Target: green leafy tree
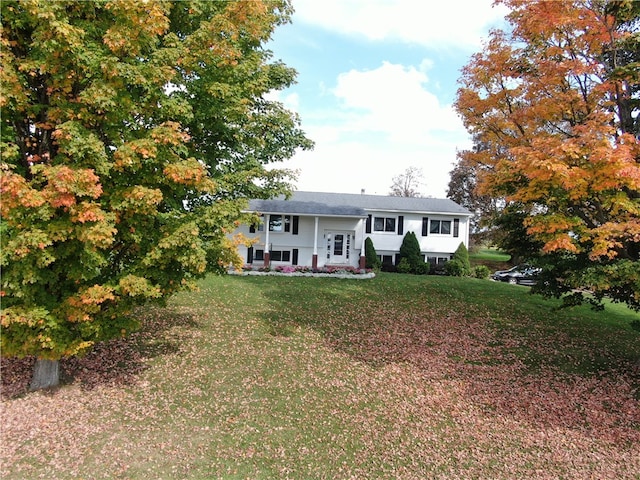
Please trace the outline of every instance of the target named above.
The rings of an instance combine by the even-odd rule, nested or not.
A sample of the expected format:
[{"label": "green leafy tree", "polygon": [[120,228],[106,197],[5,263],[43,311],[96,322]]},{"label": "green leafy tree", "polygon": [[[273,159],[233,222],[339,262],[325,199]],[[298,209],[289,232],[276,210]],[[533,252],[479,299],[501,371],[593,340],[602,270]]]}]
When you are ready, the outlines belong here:
[{"label": "green leafy tree", "polygon": [[288,0],[250,1],[73,1],[3,1],[0,6],[2,15],[0,89],[1,124],[0,213],[2,284],[1,350],[3,356],[37,356],[32,389],[56,385],[58,359],[83,353],[96,342],[128,334],[138,326],[129,313],[134,306],[149,301],[161,301],[210,271],[223,271],[229,263],[242,263],[228,234],[236,227],[248,197],[268,197],[289,191],[290,172],[269,166],[290,156],[298,148],[312,147],[299,127],[299,119],[279,103],[264,99],[266,93],[287,87],[294,81],[294,71],[271,59],[271,53],[262,47],[278,24],[288,21],[291,10]]},{"label": "green leafy tree", "polygon": [[370,237],[365,238],[365,264],[366,268],[376,269],[377,270],[381,268],[381,260],[379,259],[373,243]]}]

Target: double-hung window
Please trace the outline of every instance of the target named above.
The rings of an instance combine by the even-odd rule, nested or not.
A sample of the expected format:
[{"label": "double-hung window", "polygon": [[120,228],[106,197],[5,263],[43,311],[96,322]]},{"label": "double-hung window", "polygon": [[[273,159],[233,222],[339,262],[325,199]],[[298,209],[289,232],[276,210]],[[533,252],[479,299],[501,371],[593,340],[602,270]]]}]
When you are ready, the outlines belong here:
[{"label": "double-hung window", "polygon": [[449,220],[436,220],[430,219],[430,227],[429,234],[451,235],[451,226],[452,222]]},{"label": "double-hung window", "polygon": [[297,229],[298,217],[289,215],[270,215],[269,220],[269,231],[274,232],[291,232],[293,224],[293,234],[297,234]]},{"label": "double-hung window", "polygon": [[270,215],[269,218],[269,231],[272,232],[280,232],[284,231],[284,222],[283,215]]},{"label": "double-hung window", "polygon": [[374,232],[396,232],[396,217],[374,217],[373,228]]}]

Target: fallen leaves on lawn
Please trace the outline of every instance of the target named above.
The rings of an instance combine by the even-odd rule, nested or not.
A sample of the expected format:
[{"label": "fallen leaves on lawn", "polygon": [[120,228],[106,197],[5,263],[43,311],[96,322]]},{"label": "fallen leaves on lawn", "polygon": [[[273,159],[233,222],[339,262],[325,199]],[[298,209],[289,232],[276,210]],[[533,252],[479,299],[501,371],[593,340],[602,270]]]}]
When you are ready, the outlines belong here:
[{"label": "fallen leaves on lawn", "polygon": [[[3,437],[0,469],[11,478],[374,478],[421,479],[514,478],[635,479],[640,473],[639,365],[606,351],[589,351],[589,343],[577,347],[569,337],[546,338],[543,331],[505,329],[487,312],[465,312],[458,304],[446,309],[425,298],[406,302],[367,297],[361,287],[321,291],[305,305],[281,283],[264,280],[221,279],[220,288],[240,287],[233,299],[261,296],[255,307],[219,295],[198,308],[177,306],[164,310],[145,310],[143,329],[129,338],[101,345],[84,358],[62,362],[67,385],[55,391],[24,394],[30,375],[28,361],[2,361],[3,400],[0,413]],[[594,372],[584,372],[583,365],[594,365]],[[566,360],[567,368],[558,367],[558,358]]]}]

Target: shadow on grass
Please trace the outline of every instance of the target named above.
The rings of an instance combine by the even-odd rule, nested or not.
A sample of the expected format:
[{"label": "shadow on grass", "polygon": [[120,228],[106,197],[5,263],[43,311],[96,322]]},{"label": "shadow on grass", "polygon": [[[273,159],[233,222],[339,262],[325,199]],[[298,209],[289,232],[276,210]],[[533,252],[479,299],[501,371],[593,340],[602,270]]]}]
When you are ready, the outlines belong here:
[{"label": "shadow on grass", "polygon": [[535,426],[588,431],[593,436],[626,443],[640,441],[640,407],[638,400],[640,389],[640,336],[630,330],[626,339],[620,338],[626,331],[604,328],[598,332],[592,327],[582,327],[578,321],[560,320],[541,310],[536,319],[513,308],[514,316],[506,320],[471,304],[428,291],[428,282],[413,281],[395,288],[385,279],[385,285],[372,283],[365,289],[335,280],[314,285],[311,295],[305,295],[304,287],[297,293],[278,284],[264,285],[264,296],[272,307],[262,318],[272,335],[289,336],[302,326],[319,332],[331,347],[377,369],[395,363],[409,364],[414,380],[428,386],[430,382],[462,385],[467,401],[489,415],[508,416]]},{"label": "shadow on grass", "polygon": [[[165,333],[176,327],[193,329],[199,326],[191,314],[181,313],[168,309],[147,308],[139,310],[141,329],[125,337],[97,343],[84,356],[67,358],[60,360],[60,385],[76,383],[87,389],[91,389],[105,385],[135,385],[140,374],[149,368],[149,360],[156,357],[180,353],[180,343]],[[18,358],[2,358],[0,364],[2,371],[2,387],[1,396],[3,400],[20,396],[28,392],[35,361],[34,357]]]}]

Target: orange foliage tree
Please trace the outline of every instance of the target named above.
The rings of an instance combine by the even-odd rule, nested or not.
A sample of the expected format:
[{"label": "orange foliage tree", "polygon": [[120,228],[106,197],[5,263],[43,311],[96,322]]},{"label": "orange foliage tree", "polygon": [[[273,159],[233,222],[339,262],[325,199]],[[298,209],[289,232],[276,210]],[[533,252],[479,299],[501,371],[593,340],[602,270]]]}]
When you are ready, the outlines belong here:
[{"label": "orange foliage tree", "polygon": [[626,1],[575,0],[558,2],[531,0],[503,0],[512,9],[507,18],[512,28],[509,32],[493,30],[483,51],[474,55],[463,70],[455,106],[468,130],[482,147],[459,153],[459,163],[475,172],[478,194],[500,199],[505,207],[495,220],[505,228],[506,242],[514,253],[523,253],[538,260],[545,272],[536,290],[547,295],[562,296],[571,304],[583,301],[584,297],[574,289],[588,289],[594,293],[596,305],[605,295],[640,310],[640,156],[638,108],[639,76],[638,2]]},{"label": "orange foliage tree", "polygon": [[37,356],[32,389],[56,384],[58,359],[83,353],[96,342],[127,334],[137,327],[135,319],[128,314],[133,306],[149,301],[161,301],[211,270],[221,271],[238,257],[227,235],[236,226],[247,197],[269,197],[289,190],[292,172],[267,166],[290,156],[298,148],[311,148],[295,114],[264,98],[267,92],[284,88],[294,82],[295,72],[281,63],[271,61],[271,52],[262,48],[276,26],[288,20],[291,10],[288,0],[250,1],[63,1],[2,1],[0,92],[1,119],[0,212],[2,283],[1,351],[3,356]]}]

